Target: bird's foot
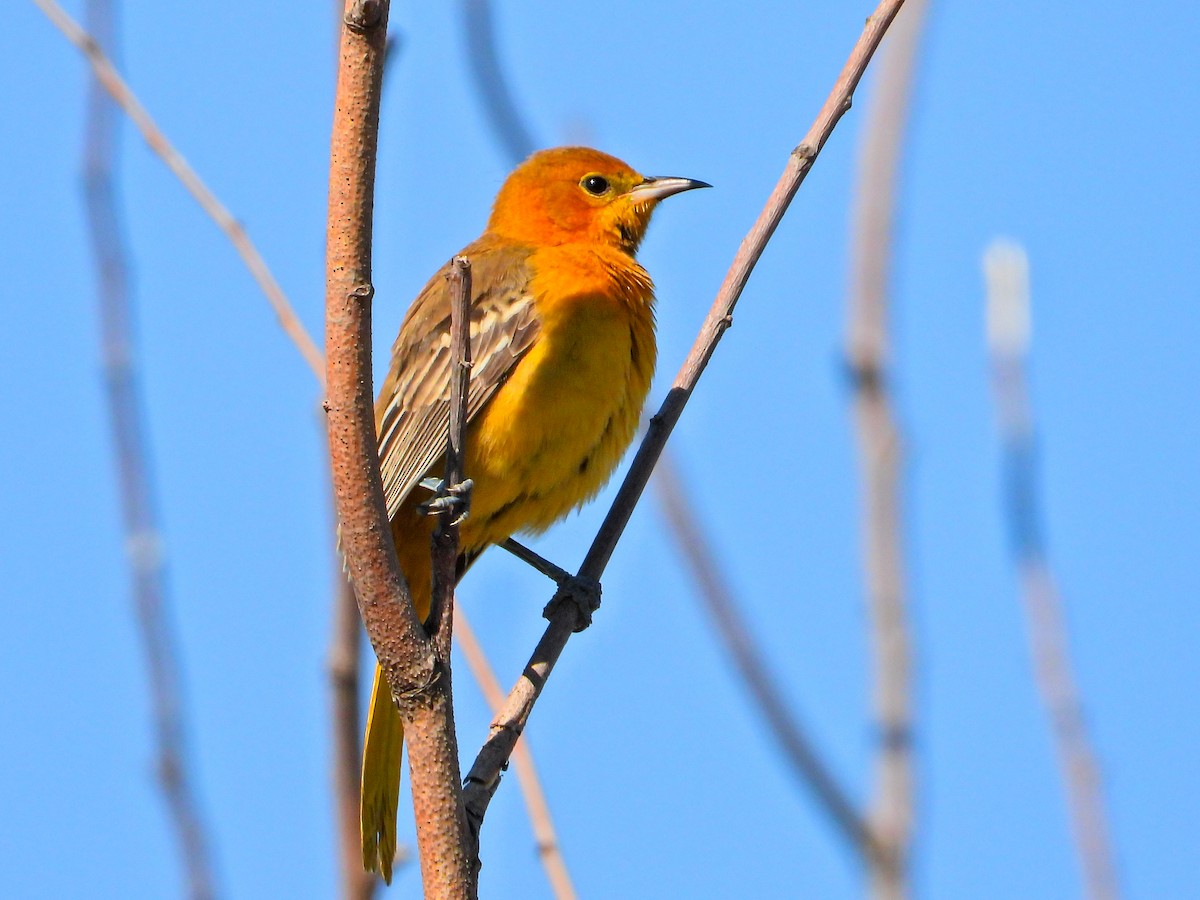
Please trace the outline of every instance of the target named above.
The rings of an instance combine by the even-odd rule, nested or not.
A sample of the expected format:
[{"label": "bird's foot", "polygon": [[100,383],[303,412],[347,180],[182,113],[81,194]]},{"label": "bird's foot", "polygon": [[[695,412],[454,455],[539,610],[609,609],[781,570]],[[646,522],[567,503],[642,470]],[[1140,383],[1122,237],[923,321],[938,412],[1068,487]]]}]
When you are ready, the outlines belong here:
[{"label": "bird's foot", "polygon": [[460,483],[448,486],[440,479],[428,478],[420,481],[420,486],[435,493],[435,497],[418,505],[418,510],[425,515],[439,515],[445,512],[453,514],[452,525],[459,525],[468,517],[470,509],[470,497],[474,482],[469,478]]},{"label": "bird's foot", "polygon": [[601,583],[596,579],[572,575],[564,575],[558,582],[558,589],[552,599],[546,606],[543,612],[545,618],[552,619],[563,605],[570,605],[575,615],[574,633],[581,632],[592,624],[592,614],[601,606]]}]

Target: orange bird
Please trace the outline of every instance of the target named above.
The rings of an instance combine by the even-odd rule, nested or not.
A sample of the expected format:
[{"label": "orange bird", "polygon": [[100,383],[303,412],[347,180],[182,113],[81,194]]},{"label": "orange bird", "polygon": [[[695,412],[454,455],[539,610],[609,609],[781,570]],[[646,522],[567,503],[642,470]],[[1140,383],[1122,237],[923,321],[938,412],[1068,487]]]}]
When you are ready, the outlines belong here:
[{"label": "orange bird", "polygon": [[[487,547],[522,531],[541,532],[595,495],[605,483],[633,437],[653,373],[656,355],[652,280],[634,256],[660,199],[709,184],[685,178],[641,176],[621,160],[595,150],[573,147],[538,152],[511,173],[498,194],[484,234],[460,252],[472,263],[471,342],[474,363],[469,386],[465,473],[474,482],[469,513],[460,530],[460,573]],[[429,495],[415,488],[427,477],[439,477],[446,446],[450,379],[450,296],[444,267],[426,284],[404,319],[375,409],[383,480],[394,543],[420,619],[427,618],[431,600],[431,519],[418,508]],[[389,881],[396,847],[397,808],[404,726],[377,665],[364,745],[361,804],[364,865]]]}]

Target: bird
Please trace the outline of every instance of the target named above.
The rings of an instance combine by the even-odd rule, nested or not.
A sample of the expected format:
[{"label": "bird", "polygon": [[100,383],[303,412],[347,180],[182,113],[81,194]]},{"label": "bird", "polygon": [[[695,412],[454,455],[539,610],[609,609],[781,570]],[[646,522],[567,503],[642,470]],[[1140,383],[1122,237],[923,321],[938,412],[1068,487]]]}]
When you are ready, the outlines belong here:
[{"label": "bird", "polygon": [[[472,482],[468,514],[460,525],[459,574],[485,549],[520,532],[540,533],[594,496],[606,482],[634,437],[653,374],[656,356],[653,282],[635,256],[658,202],[671,195],[711,185],[689,178],[643,176],[618,158],[584,146],[537,151],[510,173],[498,192],[483,235],[459,252],[471,266],[470,339],[473,361],[468,391],[464,473]],[[438,478],[446,448],[452,363],[450,347],[451,297],[446,264],[423,288],[404,317],[375,406],[380,464],[393,541],[420,620],[428,618],[431,601],[431,535],[435,520],[423,510],[430,478]],[[395,850],[404,725],[380,668],[376,665],[363,749],[361,815],[363,864],[390,883]]]}]

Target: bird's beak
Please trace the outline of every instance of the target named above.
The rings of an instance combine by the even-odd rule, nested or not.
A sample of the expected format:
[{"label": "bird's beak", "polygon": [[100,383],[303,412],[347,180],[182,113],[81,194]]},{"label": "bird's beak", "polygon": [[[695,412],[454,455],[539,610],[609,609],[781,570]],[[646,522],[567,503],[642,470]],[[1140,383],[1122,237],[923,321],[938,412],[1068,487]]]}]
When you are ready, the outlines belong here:
[{"label": "bird's beak", "polygon": [[658,201],[675,194],[694,189],[712,187],[707,183],[693,179],[678,177],[651,177],[647,176],[640,184],[636,185],[628,192],[628,196],[636,202]]}]

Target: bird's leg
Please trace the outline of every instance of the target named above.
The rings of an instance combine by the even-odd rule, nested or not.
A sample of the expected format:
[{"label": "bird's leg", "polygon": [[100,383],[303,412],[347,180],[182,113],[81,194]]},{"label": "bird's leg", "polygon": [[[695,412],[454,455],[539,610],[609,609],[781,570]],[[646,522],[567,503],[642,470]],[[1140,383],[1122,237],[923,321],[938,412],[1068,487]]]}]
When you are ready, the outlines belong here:
[{"label": "bird's leg", "polygon": [[438,515],[444,512],[456,513],[451,523],[458,526],[468,517],[470,506],[470,496],[473,485],[472,479],[467,479],[460,483],[447,486],[443,480],[434,478],[425,478],[418,485],[435,493],[435,497],[418,505],[418,510],[425,515]]},{"label": "bird's leg", "polygon": [[587,628],[592,622],[592,614],[599,608],[601,600],[601,583],[595,579],[573,575],[510,537],[500,545],[554,581],[559,588],[544,610],[543,615],[549,620],[565,602],[573,604],[576,617],[575,631],[579,632]]},{"label": "bird's leg", "polygon": [[510,537],[499,545],[535,569],[548,577],[557,584],[561,584],[565,580],[571,577],[568,572],[514,539]]}]

